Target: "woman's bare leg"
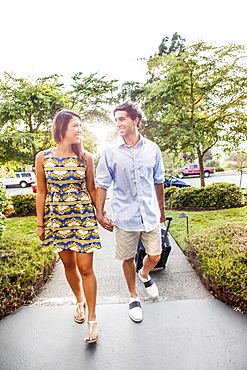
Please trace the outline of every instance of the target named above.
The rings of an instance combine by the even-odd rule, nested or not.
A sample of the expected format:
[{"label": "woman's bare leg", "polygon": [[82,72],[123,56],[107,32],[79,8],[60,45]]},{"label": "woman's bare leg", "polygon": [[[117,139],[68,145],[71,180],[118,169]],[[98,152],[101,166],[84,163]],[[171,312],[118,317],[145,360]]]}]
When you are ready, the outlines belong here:
[{"label": "woman's bare leg", "polygon": [[83,302],[84,300],[82,283],[82,279],[77,265],[77,253],[74,251],[66,250],[59,253],[61,259],[63,263],[67,280],[76,298],[77,302]]},{"label": "woman's bare leg", "polygon": [[[96,304],[97,286],[97,282],[96,277],[94,273],[93,266],[93,260],[94,252],[90,253],[77,253],[77,265],[79,270],[82,277],[83,287],[84,292],[87,303],[88,311],[88,321],[96,321]],[[92,332],[93,333],[89,334],[89,326],[85,339],[88,340],[92,340],[98,337],[97,325],[95,323],[92,327]]]},{"label": "woman's bare leg", "polygon": [[60,252],[60,257],[63,263],[67,280],[76,298],[77,302],[76,310],[74,316],[74,320],[78,323],[83,323],[85,320],[85,301],[84,297],[82,284],[82,280],[77,264],[77,254],[79,254],[74,251],[67,250]]}]

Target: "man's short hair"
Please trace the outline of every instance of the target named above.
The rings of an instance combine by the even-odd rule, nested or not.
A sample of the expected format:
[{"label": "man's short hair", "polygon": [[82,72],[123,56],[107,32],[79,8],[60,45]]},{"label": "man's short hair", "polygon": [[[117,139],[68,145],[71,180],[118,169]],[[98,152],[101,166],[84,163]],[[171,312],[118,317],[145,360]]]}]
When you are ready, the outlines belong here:
[{"label": "man's short hair", "polygon": [[133,102],[129,101],[127,101],[118,105],[117,105],[113,112],[114,116],[117,111],[126,111],[129,117],[133,120],[134,120],[137,118],[139,118],[139,123],[138,121],[137,127],[139,127],[141,126],[142,114],[141,110],[139,109],[138,105]]}]

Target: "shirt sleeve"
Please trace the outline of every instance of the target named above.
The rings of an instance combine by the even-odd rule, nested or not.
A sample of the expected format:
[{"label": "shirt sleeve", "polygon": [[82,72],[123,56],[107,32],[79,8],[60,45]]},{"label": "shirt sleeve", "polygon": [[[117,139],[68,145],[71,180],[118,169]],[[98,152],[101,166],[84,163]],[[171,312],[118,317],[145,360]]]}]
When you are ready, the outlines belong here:
[{"label": "shirt sleeve", "polygon": [[100,188],[107,189],[109,188],[111,184],[113,179],[112,175],[108,162],[107,154],[106,149],[102,154],[96,169],[96,186]]},{"label": "shirt sleeve", "polygon": [[154,168],[154,174],[153,176],[154,180],[154,184],[159,184],[164,182],[164,167],[161,152],[158,146],[155,148],[157,149],[156,156],[156,164]]}]

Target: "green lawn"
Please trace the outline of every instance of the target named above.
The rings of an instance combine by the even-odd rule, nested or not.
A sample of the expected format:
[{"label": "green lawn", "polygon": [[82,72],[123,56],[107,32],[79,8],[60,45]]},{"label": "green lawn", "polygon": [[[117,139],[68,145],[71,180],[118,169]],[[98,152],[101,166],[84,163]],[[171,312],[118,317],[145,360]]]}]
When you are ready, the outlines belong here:
[{"label": "green lawn", "polygon": [[[246,206],[241,208],[236,208],[219,210],[205,211],[186,211],[187,216],[188,215],[189,235],[192,235],[201,231],[204,231],[216,225],[225,224],[233,222],[246,222]],[[171,233],[178,243],[182,249],[185,249],[185,242],[187,231],[186,222],[186,218],[177,218],[181,211],[177,211],[167,210],[166,212],[167,216],[171,216],[173,217],[170,228]]]},{"label": "green lawn", "polygon": [[35,231],[36,225],[36,221],[37,217],[35,216],[29,216],[25,217],[13,217],[7,218],[6,223],[6,229],[3,234],[8,236],[11,237],[11,235],[21,234],[29,238],[33,239],[38,240],[38,236],[37,238]]}]

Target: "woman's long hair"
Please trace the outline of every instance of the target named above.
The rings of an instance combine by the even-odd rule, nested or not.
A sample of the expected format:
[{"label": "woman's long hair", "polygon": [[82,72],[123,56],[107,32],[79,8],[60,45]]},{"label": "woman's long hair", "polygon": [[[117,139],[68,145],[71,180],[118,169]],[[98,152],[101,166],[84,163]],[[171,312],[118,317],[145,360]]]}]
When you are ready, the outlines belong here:
[{"label": "woman's long hair", "polygon": [[[81,120],[81,117],[76,113],[70,110],[64,110],[66,109],[59,111],[56,115],[53,120],[52,129],[52,133],[53,139],[57,145],[58,144],[61,143],[65,136],[66,130],[67,130],[69,121],[75,116]],[[85,160],[85,153],[83,148],[82,141],[78,144],[72,144],[72,149],[79,159],[83,161]]]}]

